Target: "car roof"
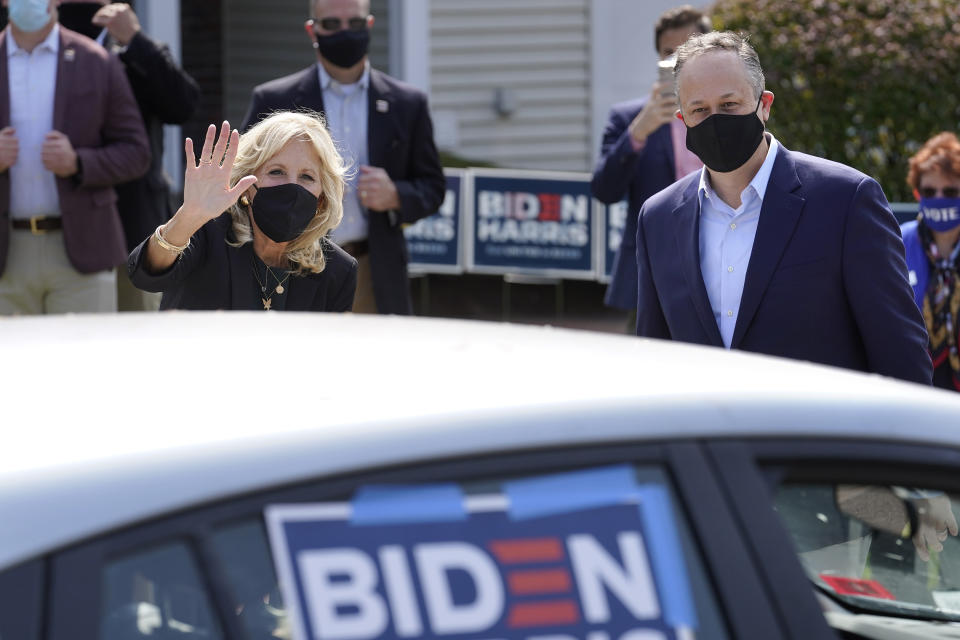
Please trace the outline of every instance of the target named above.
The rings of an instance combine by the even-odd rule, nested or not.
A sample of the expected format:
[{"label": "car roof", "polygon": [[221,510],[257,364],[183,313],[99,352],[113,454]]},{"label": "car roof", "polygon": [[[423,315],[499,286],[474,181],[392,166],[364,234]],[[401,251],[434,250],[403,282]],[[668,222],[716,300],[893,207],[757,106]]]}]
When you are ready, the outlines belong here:
[{"label": "car roof", "polygon": [[468,455],[614,442],[732,436],[866,438],[960,446],[960,401],[950,393],[848,371],[713,348],[554,328],[449,320],[349,315],[178,312],[0,319],[0,352],[5,357],[0,379],[6,398],[4,440],[0,453],[0,569],[84,537],[150,517],[229,496],[336,473]]}]

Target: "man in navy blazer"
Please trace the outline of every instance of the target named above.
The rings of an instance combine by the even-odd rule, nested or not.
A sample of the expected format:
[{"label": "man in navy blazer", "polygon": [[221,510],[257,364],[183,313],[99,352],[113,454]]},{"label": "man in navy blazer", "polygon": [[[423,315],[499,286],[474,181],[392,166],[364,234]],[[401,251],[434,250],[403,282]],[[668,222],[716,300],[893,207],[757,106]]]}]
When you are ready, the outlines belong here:
[{"label": "man in navy blazer", "polygon": [[[594,197],[606,204],[618,203],[626,196],[628,203],[627,217],[621,243],[616,253],[604,302],[609,306],[632,311],[636,310],[637,274],[635,254],[636,215],[647,198],[702,165],[696,157],[685,148],[684,129],[674,118],[677,106],[672,84],[658,81],[653,86],[649,96],[613,105],[602,139],[600,156],[594,171],[591,187]],[[655,25],[655,47],[661,61],[671,58],[677,49],[692,34],[709,32],[711,20],[700,11],[688,5],[664,11]]]},{"label": "man in navy blazer", "polygon": [[240,130],[244,131],[273,111],[307,109],[323,114],[331,134],[352,165],[348,188],[344,196],[344,218],[332,238],[358,261],[358,285],[353,311],[412,315],[412,302],[407,271],[408,254],[402,226],[437,212],[445,194],[446,184],[435,143],[425,94],[370,67],[367,50],[373,20],[368,0],[312,0],[313,17],[304,26],[318,53],[318,64],[256,87],[246,116]]},{"label": "man in navy blazer", "polygon": [[765,87],[757,53],[738,34],[715,32],[690,38],[678,51],[675,73],[680,105],[679,115],[687,126],[687,144],[705,163],[703,171],[688,176],[647,200],[640,213],[637,228],[638,300],[637,335],[753,351],[881,374],[930,385],[932,372],[924,326],[910,289],[899,229],[879,185],[872,178],[844,165],[788,150],[764,129],[774,97]]}]

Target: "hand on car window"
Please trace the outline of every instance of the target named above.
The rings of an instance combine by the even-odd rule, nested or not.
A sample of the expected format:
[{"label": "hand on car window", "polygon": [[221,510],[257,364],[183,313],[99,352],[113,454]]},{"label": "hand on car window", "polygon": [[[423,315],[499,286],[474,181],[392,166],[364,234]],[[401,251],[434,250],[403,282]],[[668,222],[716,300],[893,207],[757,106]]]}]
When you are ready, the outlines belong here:
[{"label": "hand on car window", "polygon": [[913,542],[920,558],[925,561],[929,561],[929,554],[931,550],[938,552],[943,550],[942,542],[946,540],[948,535],[958,536],[958,524],[955,516],[952,511],[950,498],[947,494],[937,496],[914,500],[918,518],[918,529],[912,537]]}]

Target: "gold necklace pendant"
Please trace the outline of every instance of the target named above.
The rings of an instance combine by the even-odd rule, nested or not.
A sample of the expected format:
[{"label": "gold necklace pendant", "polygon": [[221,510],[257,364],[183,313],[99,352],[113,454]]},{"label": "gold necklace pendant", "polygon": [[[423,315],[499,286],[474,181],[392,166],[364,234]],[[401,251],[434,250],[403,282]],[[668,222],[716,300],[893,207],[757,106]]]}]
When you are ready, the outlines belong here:
[{"label": "gold necklace pendant", "polygon": [[263,304],[264,310],[271,310],[272,298],[265,298],[267,299],[262,298],[262,302]]},{"label": "gold necklace pendant", "polygon": [[276,276],[276,275],[268,265],[267,267],[267,271],[265,275],[265,279],[268,283],[270,275],[277,282],[277,286],[275,287],[275,291],[278,295],[282,295],[285,291],[284,284],[290,276],[290,272],[287,272],[284,276],[282,280]]}]

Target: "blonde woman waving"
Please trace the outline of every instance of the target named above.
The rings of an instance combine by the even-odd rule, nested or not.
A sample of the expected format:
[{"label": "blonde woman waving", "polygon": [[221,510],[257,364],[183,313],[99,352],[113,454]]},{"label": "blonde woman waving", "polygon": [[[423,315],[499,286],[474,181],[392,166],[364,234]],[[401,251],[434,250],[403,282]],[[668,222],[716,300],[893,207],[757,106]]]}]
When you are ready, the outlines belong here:
[{"label": "blonde woman waving", "polygon": [[215,125],[209,127],[197,162],[191,138],[185,141],[186,165],[183,203],[174,216],[131,252],[127,266],[133,283],[143,290],[164,292],[160,309],[335,311],[350,311],[356,286],[356,261],[326,238],[341,220],[345,167],[323,123],[316,115],[281,111],[261,121],[241,137],[224,122],[217,137]]}]

